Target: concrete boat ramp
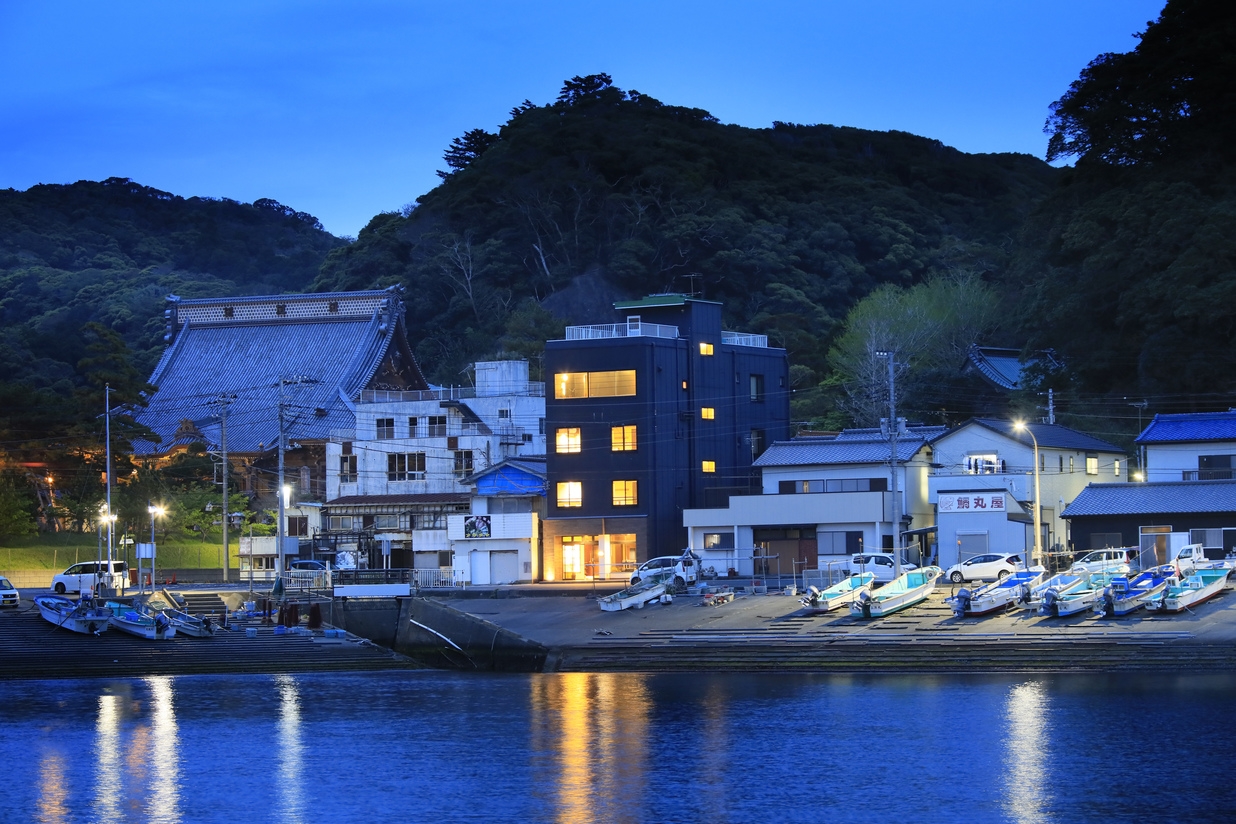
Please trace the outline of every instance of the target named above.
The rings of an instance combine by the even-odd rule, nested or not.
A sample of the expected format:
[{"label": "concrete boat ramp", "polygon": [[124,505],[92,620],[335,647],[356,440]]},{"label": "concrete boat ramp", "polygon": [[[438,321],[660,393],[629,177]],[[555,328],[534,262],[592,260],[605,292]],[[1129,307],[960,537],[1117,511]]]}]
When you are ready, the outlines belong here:
[{"label": "concrete boat ramp", "polygon": [[1236,671],[1236,598],[1230,590],[1192,613],[1163,616],[1142,612],[1120,619],[1098,618],[1089,613],[1065,619],[1041,617],[1018,609],[986,617],[956,619],[944,602],[949,589],[941,587],[924,603],[883,619],[861,620],[844,613],[808,615],[795,595],[746,595],[719,606],[704,605],[699,597],[678,596],[669,604],[651,604],[642,609],[603,614],[592,597],[529,597],[529,593],[505,593],[514,597],[436,599],[446,608],[463,613],[545,648],[543,671],[793,671],[805,672],[1142,671]]}]

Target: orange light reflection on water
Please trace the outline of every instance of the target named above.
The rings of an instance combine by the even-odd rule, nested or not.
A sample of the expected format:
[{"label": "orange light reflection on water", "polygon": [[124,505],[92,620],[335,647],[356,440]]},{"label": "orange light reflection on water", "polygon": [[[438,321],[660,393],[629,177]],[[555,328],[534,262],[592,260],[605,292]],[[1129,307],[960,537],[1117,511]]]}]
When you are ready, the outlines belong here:
[{"label": "orange light reflection on water", "polygon": [[550,762],[543,765],[545,773],[539,778],[553,790],[557,821],[567,824],[598,820],[617,821],[636,820],[640,810],[628,807],[633,789],[642,786],[647,766],[650,703],[643,675],[568,673],[535,678],[530,692],[532,715],[532,743],[537,752],[551,754]]}]

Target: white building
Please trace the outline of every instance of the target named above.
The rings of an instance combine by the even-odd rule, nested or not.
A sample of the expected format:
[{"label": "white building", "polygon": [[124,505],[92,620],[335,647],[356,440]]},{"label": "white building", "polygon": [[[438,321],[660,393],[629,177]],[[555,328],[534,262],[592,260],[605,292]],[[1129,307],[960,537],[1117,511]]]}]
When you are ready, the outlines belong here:
[{"label": "white building", "polygon": [[[754,464],[762,470],[762,495],[732,495],[726,507],[683,511],[691,548],[702,554],[704,567],[714,566],[721,575],[733,568],[740,577],[760,571],[759,559],[764,557],[763,572],[788,574],[840,564],[856,552],[890,550],[894,544],[894,512],[898,515],[900,532],[919,533],[934,523],[934,513],[928,499],[928,474],[932,460],[929,440],[945,432],[944,427],[910,426],[899,434],[897,444],[897,496],[894,504],[889,438],[878,429],[851,429],[835,435],[801,437],[772,444]],[[920,558],[922,550],[914,549],[914,561]]]},{"label": "white building", "polygon": [[544,456],[525,456],[505,460],[469,478],[474,487],[470,513],[447,516],[447,535],[455,566],[470,584],[478,585],[532,582],[539,579],[542,571],[541,522],[545,509],[546,472]]},{"label": "white building", "polygon": [[1208,481],[1236,479],[1236,409],[1225,412],[1205,413],[1157,414],[1135,441],[1146,453],[1146,481]]},{"label": "white building", "polygon": [[[1041,545],[1046,553],[1063,553],[1068,543],[1067,526],[1060,513],[1089,483],[1127,482],[1127,462],[1121,448],[1060,425],[1030,424],[1020,430],[1010,421],[994,419],[973,419],[932,440],[933,471],[929,481],[930,502],[937,505],[938,564],[945,568],[975,555],[990,552],[1031,553],[1034,545],[1033,520],[1035,489],[1035,439],[1037,443],[1042,534]],[[1031,562],[1047,562],[1044,557]]]},{"label": "white building", "polygon": [[364,390],[355,406],[355,429],[332,432],[326,449],[327,492],[322,531],[314,541],[324,553],[355,548],[370,565],[440,570],[458,580],[467,580],[472,572],[467,561],[454,558],[447,527],[452,515],[472,515],[472,476],[512,457],[545,454],[544,415],[544,384],[529,381],[526,360],[475,363],[475,386],[411,391]]}]

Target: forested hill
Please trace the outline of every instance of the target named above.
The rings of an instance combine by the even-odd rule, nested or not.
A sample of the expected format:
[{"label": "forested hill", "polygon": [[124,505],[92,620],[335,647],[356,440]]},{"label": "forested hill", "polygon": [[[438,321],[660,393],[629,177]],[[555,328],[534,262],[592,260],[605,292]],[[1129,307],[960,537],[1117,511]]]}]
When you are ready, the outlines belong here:
[{"label": "forested hill", "polygon": [[469,360],[502,350],[531,355],[562,323],[611,322],[613,300],[666,291],[684,292],[724,302],[728,327],[768,334],[773,344],[788,347],[800,387],[824,378],[829,338],[855,302],[881,284],[912,286],[938,274],[971,273],[998,278],[1008,266],[1020,226],[1061,172],[1027,155],[970,155],[907,133],[777,123],[763,130],[722,124],[705,111],[663,104],[638,92],[620,90],[603,74],[568,80],[556,102],[541,106],[525,101],[495,134],[475,129],[452,142],[442,183],[401,214],[379,214],[355,242],[331,252],[313,289],[346,290],[402,282],[409,288],[409,328],[431,381],[454,382]]},{"label": "forested hill", "polygon": [[[0,401],[7,401],[0,423],[6,441],[20,440],[31,431],[55,431],[57,422],[73,420],[75,397],[95,383],[87,372],[102,370],[123,395],[133,393],[148,377],[162,349],[164,298],[172,292],[186,297],[302,291],[313,281],[328,251],[345,242],[325,232],[314,217],[266,199],[248,205],[225,199],[185,198],[143,186],[126,179],[114,178],[101,182],[33,186],[27,191],[0,190]],[[89,408],[102,409],[101,396]]]}]

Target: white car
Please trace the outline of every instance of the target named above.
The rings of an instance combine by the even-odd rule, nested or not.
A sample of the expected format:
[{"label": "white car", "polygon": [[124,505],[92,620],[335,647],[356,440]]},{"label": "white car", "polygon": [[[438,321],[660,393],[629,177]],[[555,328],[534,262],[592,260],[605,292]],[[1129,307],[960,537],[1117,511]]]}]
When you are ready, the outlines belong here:
[{"label": "white car", "polygon": [[1129,554],[1124,548],[1106,548],[1092,551],[1075,560],[1068,571],[1072,573],[1104,573],[1127,574],[1131,569]]},{"label": "white car", "polygon": [[[896,579],[896,571],[894,557],[891,553],[861,553],[851,556],[849,570],[851,575],[869,572],[875,575],[874,582],[879,583],[886,583]],[[918,568],[915,564],[903,562],[900,570],[904,572]]]},{"label": "white car", "polygon": [[977,580],[993,580],[1002,579],[1023,566],[1022,556],[1018,554],[1007,554],[987,553],[978,555],[952,566],[946,571],[945,576],[954,583],[960,583]]},{"label": "white car", "polygon": [[124,580],[127,573],[127,564],[123,561],[112,561],[112,573],[107,572],[108,562],[87,562],[77,563],[53,577],[51,587],[56,593],[62,595],[68,592],[77,592],[90,591],[102,583],[113,589],[121,589],[124,585]]},{"label": "white car", "polygon": [[632,573],[629,579],[629,585],[633,586],[653,574],[663,572],[674,572],[673,581],[675,586],[681,587],[689,583],[698,582],[700,566],[700,559],[698,555],[689,550],[680,555],[655,557],[644,562]]},{"label": "white car", "polygon": [[20,601],[20,596],[18,591],[7,578],[0,576],[0,606],[7,607],[15,607],[19,605]]}]

